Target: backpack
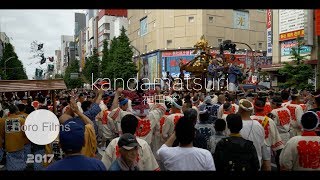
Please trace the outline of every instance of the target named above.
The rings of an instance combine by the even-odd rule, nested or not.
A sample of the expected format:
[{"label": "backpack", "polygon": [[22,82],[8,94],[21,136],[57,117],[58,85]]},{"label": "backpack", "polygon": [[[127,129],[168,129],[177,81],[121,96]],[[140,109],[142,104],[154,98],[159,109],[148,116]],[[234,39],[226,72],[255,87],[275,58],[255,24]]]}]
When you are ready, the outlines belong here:
[{"label": "backpack", "polygon": [[[249,172],[253,172],[257,171],[260,167],[254,167],[255,165],[254,160],[254,156],[252,153],[252,146],[254,146],[252,141],[246,140],[240,137],[228,137],[220,140],[218,144],[223,150],[224,151],[218,154],[215,153],[215,156],[219,156],[221,157],[217,157],[222,161],[221,164],[221,168],[220,170],[224,172],[242,172],[244,171]],[[259,166],[259,164],[256,165]]]}]

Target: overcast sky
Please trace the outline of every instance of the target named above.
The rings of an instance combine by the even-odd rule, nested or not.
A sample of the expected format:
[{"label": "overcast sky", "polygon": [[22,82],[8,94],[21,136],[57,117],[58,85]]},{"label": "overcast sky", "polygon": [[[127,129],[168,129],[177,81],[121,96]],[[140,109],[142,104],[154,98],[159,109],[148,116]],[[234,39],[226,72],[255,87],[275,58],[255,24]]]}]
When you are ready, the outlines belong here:
[{"label": "overcast sky", "polygon": [[40,66],[39,59],[30,59],[34,55],[30,52],[31,48],[31,43],[35,40],[44,43],[44,49],[45,57],[54,56],[55,50],[60,49],[61,39],[61,35],[74,35],[74,12],[85,12],[82,10],[0,10],[0,31],[5,33],[11,38],[11,42],[15,47],[15,51],[20,59],[23,63],[30,80],[34,76],[36,67],[46,68],[46,63]]}]

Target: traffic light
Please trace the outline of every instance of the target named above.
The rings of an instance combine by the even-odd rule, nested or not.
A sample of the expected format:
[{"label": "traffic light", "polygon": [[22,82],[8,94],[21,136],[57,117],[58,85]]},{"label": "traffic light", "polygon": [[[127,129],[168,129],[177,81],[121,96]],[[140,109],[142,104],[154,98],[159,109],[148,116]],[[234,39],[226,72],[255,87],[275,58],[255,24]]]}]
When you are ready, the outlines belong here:
[{"label": "traffic light", "polygon": [[232,55],[233,54],[235,54],[236,50],[236,44],[231,44],[230,47]]},{"label": "traffic light", "polygon": [[40,62],[41,65],[45,63],[46,61],[46,57],[45,59],[44,54],[41,54],[41,58],[42,58]]},{"label": "traffic light", "polygon": [[53,62],[54,61],[54,57],[50,57],[48,58],[50,62]]},{"label": "traffic light", "polygon": [[48,71],[53,71],[54,69],[54,65],[50,64],[48,66]]},{"label": "traffic light", "polygon": [[35,76],[39,78],[40,77],[42,77],[43,70],[36,68]]},{"label": "traffic light", "polygon": [[38,45],[38,50],[41,50],[43,47],[43,43]]}]

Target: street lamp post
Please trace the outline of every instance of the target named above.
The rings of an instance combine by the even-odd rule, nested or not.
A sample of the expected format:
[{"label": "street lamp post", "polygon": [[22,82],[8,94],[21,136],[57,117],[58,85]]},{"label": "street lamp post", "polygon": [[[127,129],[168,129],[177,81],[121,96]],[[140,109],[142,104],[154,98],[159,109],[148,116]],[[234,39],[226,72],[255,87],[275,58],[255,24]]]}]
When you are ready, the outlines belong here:
[{"label": "street lamp post", "polygon": [[6,62],[15,57],[13,56],[11,57],[10,57],[4,61],[4,72],[6,78]]}]

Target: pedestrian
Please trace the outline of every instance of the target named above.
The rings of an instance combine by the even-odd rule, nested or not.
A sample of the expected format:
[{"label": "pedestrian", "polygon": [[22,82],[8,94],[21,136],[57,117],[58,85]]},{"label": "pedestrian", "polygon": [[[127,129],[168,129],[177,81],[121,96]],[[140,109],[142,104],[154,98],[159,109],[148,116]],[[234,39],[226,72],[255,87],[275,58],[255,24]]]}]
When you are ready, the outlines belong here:
[{"label": "pedestrian", "polygon": [[59,136],[59,142],[64,153],[65,153],[65,157],[61,160],[55,162],[47,167],[46,171],[106,171],[105,167],[101,161],[95,158],[86,157],[81,153],[82,149],[85,144],[85,127],[78,123],[74,121],[67,121],[64,125],[65,128],[61,128]]},{"label": "pedestrian", "polygon": [[254,110],[253,105],[249,100],[245,99],[241,99],[239,102],[239,113],[243,122],[243,126],[240,132],[241,136],[245,139],[252,141],[254,145],[257,152],[258,158],[260,163],[260,167],[262,167],[262,170],[271,170],[270,153],[265,153],[268,151],[264,151],[262,150],[267,149],[265,143],[264,144],[265,135],[264,130],[262,126],[258,121],[251,119],[251,115],[253,111]]},{"label": "pedestrian", "polygon": [[[211,153],[207,150],[199,148],[193,147],[193,142],[195,135],[194,122],[190,121],[187,117],[181,117],[177,123],[175,129],[175,131],[165,143],[161,147],[157,152],[160,158],[164,165],[166,170],[173,171],[214,171],[215,167],[213,159]],[[177,138],[179,143],[179,147],[172,147],[172,145]]]},{"label": "pedestrian", "polygon": [[301,136],[296,136],[291,138],[287,143],[282,151],[280,155],[280,160],[281,170],[290,171],[305,171],[303,170],[311,171],[320,170],[320,145],[319,147],[320,141],[320,137],[316,135],[315,130],[319,124],[319,118],[315,112],[309,111],[302,115],[300,123],[302,127],[302,132]]},{"label": "pedestrian", "polygon": [[216,166],[217,171],[226,172],[234,171],[239,172],[244,172],[242,171],[251,172],[257,172],[260,168],[259,161],[255,147],[252,141],[244,139],[241,135],[240,132],[243,126],[243,123],[240,114],[231,114],[227,116],[227,125],[230,130],[230,137],[224,138],[219,141],[216,147],[214,155],[214,159]]},{"label": "pedestrian", "polygon": [[296,89],[292,89],[294,90],[291,90],[291,102],[286,105],[287,108],[289,109],[292,120],[291,123],[291,129],[290,131],[291,137],[302,134],[301,133],[301,128],[300,128],[298,123],[301,119],[301,115],[302,116],[304,111],[303,110],[302,106],[300,105],[299,98],[299,94],[297,90]]},{"label": "pedestrian", "polygon": [[139,154],[138,153],[139,144],[135,136],[129,133],[122,134],[118,141],[119,152],[120,156],[112,163],[109,169],[109,171],[139,171],[137,160]]},{"label": "pedestrian", "polygon": [[173,134],[175,126],[180,118],[185,114],[182,114],[182,100],[180,99],[172,99],[171,114],[168,116],[167,117],[164,124],[163,123],[162,132],[162,136],[164,140],[166,140]]},{"label": "pedestrian", "polygon": [[[265,135],[265,142],[264,140],[266,147],[267,147],[266,152],[271,153],[271,149],[276,155],[276,158],[281,153],[281,149],[283,149],[284,145],[280,136],[279,132],[275,123],[272,119],[265,115],[265,108],[265,101],[259,100],[261,99],[256,99],[254,105],[254,109],[255,115],[251,117],[252,119],[257,121],[261,124],[264,129]],[[267,156],[269,156],[271,161],[271,154]]]},{"label": "pedestrian", "polygon": [[18,109],[14,104],[10,104],[12,105],[9,105],[9,114],[8,118],[0,119],[0,142],[4,142],[4,148],[6,152],[6,167],[8,171],[20,171],[25,170],[26,166],[25,155],[25,146],[27,139],[26,135],[25,134],[23,130],[22,132],[22,126],[25,122],[25,119],[21,117],[16,113],[18,113]]},{"label": "pedestrian", "polygon": [[[199,132],[196,133],[199,133],[203,135],[208,145],[208,142],[211,136],[213,136],[215,134],[215,130],[213,125],[209,120],[209,115],[208,111],[206,111],[201,114],[200,115],[200,122],[195,125],[195,129]],[[206,149],[210,150],[207,148],[206,148]]]},{"label": "pedestrian", "polygon": [[289,109],[285,108],[287,107],[282,107],[282,103],[283,101],[281,97],[282,96],[276,96],[272,99],[272,103],[271,104],[273,109],[271,112],[274,118],[273,119],[276,125],[284,145],[285,145],[288,140],[290,139],[290,135],[289,130],[290,132],[290,126],[291,118]]},{"label": "pedestrian", "polygon": [[[137,165],[139,168],[139,170],[146,171],[156,171],[160,170],[156,160],[154,156],[148,143],[144,140],[138,137],[136,137],[136,139],[139,145],[140,145],[138,149]],[[119,149],[118,143],[120,138],[118,137],[117,137],[110,142],[103,155],[102,160],[102,161],[107,169],[110,169],[111,164],[118,158],[121,156],[121,152],[120,154]],[[138,125],[139,121],[138,120],[134,115],[130,114],[124,116],[121,120],[121,127],[123,134],[129,133],[130,134],[135,134],[137,133]]]},{"label": "pedestrian", "polygon": [[213,154],[214,154],[217,143],[223,138],[227,137],[226,136],[224,133],[224,132],[226,129],[226,121],[222,119],[217,119],[215,122],[214,126],[215,130],[215,134],[211,136],[208,143],[208,147],[212,155]]}]

